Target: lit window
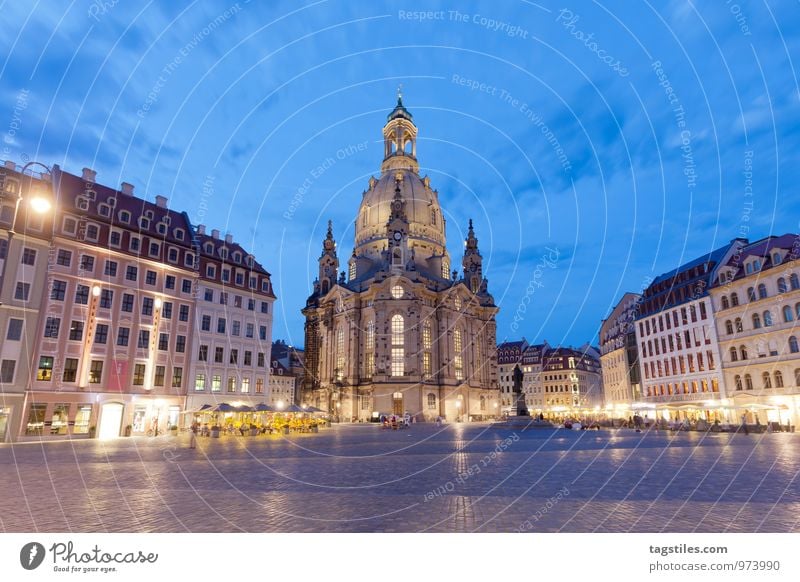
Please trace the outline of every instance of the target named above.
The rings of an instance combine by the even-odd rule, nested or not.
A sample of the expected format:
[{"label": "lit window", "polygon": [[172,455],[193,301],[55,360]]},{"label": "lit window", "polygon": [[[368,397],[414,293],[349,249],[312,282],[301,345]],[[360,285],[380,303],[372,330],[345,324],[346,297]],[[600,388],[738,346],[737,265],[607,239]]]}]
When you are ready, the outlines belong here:
[{"label": "lit window", "polygon": [[391,357],[391,376],[403,376],[405,372],[404,367],[404,321],[402,315],[396,314],[391,319],[392,344]]},{"label": "lit window", "polygon": [[403,297],[404,292],[403,288],[399,285],[396,285],[391,288],[391,294],[394,299],[399,299]]}]

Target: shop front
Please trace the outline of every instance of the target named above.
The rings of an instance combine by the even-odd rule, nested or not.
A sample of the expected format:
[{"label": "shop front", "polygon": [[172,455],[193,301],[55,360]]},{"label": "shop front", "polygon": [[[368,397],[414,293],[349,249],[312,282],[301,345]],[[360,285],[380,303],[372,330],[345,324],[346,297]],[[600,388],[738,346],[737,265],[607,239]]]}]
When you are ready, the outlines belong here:
[{"label": "shop front", "polygon": [[16,440],[16,432],[14,428],[18,426],[21,420],[21,416],[24,405],[24,394],[0,394],[0,443],[9,442]]}]

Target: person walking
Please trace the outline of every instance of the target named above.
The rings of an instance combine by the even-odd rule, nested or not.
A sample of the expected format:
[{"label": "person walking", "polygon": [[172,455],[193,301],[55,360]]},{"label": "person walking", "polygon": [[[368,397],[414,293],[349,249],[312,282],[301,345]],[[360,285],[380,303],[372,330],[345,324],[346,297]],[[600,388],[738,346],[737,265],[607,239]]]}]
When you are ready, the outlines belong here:
[{"label": "person walking", "polygon": [[197,434],[198,426],[197,422],[193,422],[190,428],[190,436],[189,449],[196,449],[197,440],[196,438]]},{"label": "person walking", "polygon": [[747,424],[747,417],[746,413],[742,415],[742,424],[743,430],[746,435],[749,435],[749,432]]}]

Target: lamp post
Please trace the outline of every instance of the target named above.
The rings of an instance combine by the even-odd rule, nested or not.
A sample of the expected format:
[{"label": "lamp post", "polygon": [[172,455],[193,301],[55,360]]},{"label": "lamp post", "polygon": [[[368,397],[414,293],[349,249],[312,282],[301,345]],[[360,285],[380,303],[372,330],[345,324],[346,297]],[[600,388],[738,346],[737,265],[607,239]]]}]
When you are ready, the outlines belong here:
[{"label": "lamp post", "polygon": [[[10,227],[7,232],[6,243],[6,256],[0,269],[0,304],[2,304],[2,290],[4,289],[7,264],[10,256],[12,240],[16,233],[15,228],[20,206],[23,199],[22,190],[22,181],[20,185],[15,202],[14,211]],[[43,214],[50,210],[51,206],[50,201],[43,197],[39,196],[32,196],[29,202],[32,210],[39,214]],[[40,166],[46,170],[48,174],[52,173],[49,167],[39,162],[31,161],[23,166],[20,172],[24,179],[26,169],[35,165]]]}]

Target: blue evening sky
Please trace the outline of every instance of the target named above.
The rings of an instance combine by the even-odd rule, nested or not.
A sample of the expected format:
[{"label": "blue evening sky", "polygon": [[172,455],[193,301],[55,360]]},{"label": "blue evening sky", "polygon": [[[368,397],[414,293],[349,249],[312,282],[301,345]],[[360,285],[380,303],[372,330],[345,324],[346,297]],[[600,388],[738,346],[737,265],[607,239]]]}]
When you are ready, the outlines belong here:
[{"label": "blue evening sky", "polygon": [[369,176],[378,173],[382,155],[381,128],[394,103],[398,83],[419,127],[418,158],[439,194],[448,222],[448,247],[458,265],[468,218],[474,219],[490,289],[499,305],[498,339],[548,340],[550,344],[596,342],[599,324],[626,290],[638,291],[651,278],[745,233],[752,239],[800,230],[800,88],[795,66],[800,65],[800,6],[796,1],[550,2],[420,2],[290,1],[144,2],[75,0],[0,3],[0,128],[4,159],[42,161],[79,174],[83,166],[94,167],[102,184],[132,182],[139,196],[166,195],[173,208],[186,210],[193,221],[231,233],[272,272],[277,296],[274,337],[303,344],[302,308],[311,288],[327,219],[333,220],[343,268],[353,246],[353,220]]}]

